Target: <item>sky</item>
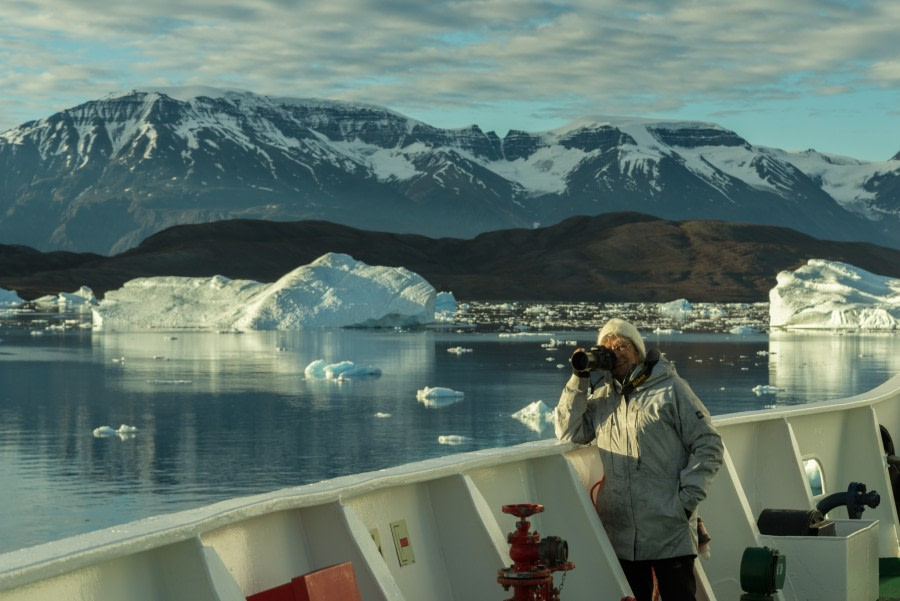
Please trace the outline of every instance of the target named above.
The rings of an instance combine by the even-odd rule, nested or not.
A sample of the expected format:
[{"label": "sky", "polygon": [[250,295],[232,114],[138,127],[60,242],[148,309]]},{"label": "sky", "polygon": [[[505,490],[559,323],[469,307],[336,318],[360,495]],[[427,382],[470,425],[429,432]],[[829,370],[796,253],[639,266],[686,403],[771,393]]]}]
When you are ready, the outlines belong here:
[{"label": "sky", "polygon": [[579,119],[610,115],[714,122],[736,132],[753,144],[791,150],[813,149],[869,161],[887,160],[900,151],[900,3],[895,0],[500,0],[113,0],[7,0],[0,15],[0,132],[106,95],[137,88],[202,85],[279,96],[364,102],[383,106],[437,127],[454,128],[475,124],[502,137],[511,129],[538,132],[557,128]]}]

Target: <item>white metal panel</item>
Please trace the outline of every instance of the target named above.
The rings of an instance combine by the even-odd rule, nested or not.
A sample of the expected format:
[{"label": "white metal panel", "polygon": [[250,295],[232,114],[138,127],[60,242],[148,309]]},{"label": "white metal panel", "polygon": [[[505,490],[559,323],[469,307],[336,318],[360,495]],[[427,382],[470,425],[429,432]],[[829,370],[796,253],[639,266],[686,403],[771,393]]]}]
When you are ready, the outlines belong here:
[{"label": "white metal panel", "polygon": [[501,590],[496,581],[497,570],[505,566],[506,548],[505,540],[482,496],[467,475],[438,479],[430,484],[430,493],[438,538],[435,542],[440,550],[447,573],[452,598],[461,601],[468,599],[488,599]]},{"label": "white metal panel", "polygon": [[[440,531],[432,504],[430,488],[426,481],[413,484],[380,488],[346,498],[344,502],[369,530],[377,528],[380,534],[384,561],[403,596],[408,600],[453,601],[452,588],[440,548]],[[401,566],[391,535],[391,523],[401,520],[405,522],[415,558],[415,563]]]},{"label": "white metal panel", "polygon": [[[886,470],[877,419],[872,409],[865,405],[840,412],[835,412],[819,415],[805,415],[792,418],[791,422],[801,454],[818,458],[822,466],[826,488],[823,494],[846,492],[851,482],[863,482],[869,491],[876,490],[881,496],[881,502],[877,508],[865,508],[863,515],[865,519],[878,520],[886,526],[880,532],[880,554],[885,557],[896,557],[900,552],[894,528],[896,511],[891,502],[890,482]],[[838,507],[828,515],[832,518],[848,518],[846,507]]]},{"label": "white metal panel", "polygon": [[21,588],[0,592],[0,598],[4,601],[58,601],[63,598],[69,601],[117,601],[125,598],[131,601],[219,601],[208,572],[202,548],[196,538],[97,563],[91,566],[74,570],[51,578],[43,579]]},{"label": "white metal panel", "polygon": [[711,536],[711,556],[709,560],[700,560],[707,579],[712,586],[716,598],[720,600],[739,599],[742,593],[738,570],[744,549],[749,546],[758,546],[758,532],[755,519],[733,461],[730,451],[726,448],[723,464],[712,483],[706,499],[700,504],[698,512],[703,518]]},{"label": "white metal panel", "polygon": [[214,549],[246,596],[254,594],[289,582],[292,578],[311,571],[317,567],[310,559],[307,547],[308,538],[305,533],[301,510],[286,510],[247,518],[202,534],[203,543]]},{"label": "white metal panel", "polygon": [[786,420],[777,418],[771,420],[749,422],[720,428],[720,432],[732,458],[745,495],[750,505],[752,514],[758,518],[761,511],[766,508],[789,509],[809,508],[811,501],[805,481],[805,473],[790,425]]},{"label": "white metal panel", "polygon": [[871,601],[878,598],[878,521],[862,520],[837,520],[836,525],[836,535],[815,537],[761,535],[761,542],[767,546],[778,549],[786,557],[786,573],[790,589],[798,601]]}]

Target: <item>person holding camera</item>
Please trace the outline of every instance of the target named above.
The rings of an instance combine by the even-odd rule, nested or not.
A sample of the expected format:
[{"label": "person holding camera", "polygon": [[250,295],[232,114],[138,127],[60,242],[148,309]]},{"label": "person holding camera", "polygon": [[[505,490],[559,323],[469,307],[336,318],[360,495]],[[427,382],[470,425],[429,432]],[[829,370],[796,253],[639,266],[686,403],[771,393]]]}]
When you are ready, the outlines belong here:
[{"label": "person holding camera", "polygon": [[[596,442],[605,472],[596,501],[597,511],[637,601],[652,601],[654,573],[662,601],[694,601],[696,593],[693,565],[697,552],[697,510],[723,460],[724,446],[706,408],[666,358],[655,349],[648,353],[637,329],[625,320],[613,318],[599,332],[596,348],[576,350],[571,359],[574,370],[563,391],[555,411],[555,432],[560,440],[586,444]],[[604,381],[594,389],[590,377],[595,370],[601,373]]]}]

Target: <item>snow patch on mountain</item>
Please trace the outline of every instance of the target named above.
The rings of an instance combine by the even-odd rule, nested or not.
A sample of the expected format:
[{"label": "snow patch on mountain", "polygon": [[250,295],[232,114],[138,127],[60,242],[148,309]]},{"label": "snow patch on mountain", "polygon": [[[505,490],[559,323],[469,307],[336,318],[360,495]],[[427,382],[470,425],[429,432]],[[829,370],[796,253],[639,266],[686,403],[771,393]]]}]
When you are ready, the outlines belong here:
[{"label": "snow patch on mountain", "polygon": [[[526,158],[518,158],[512,161],[505,160],[485,162],[484,166],[500,176],[517,183],[532,194],[549,193],[563,193],[567,187],[567,179],[570,172],[580,163],[596,153],[589,153],[577,148],[566,148],[555,143],[541,148]],[[470,157],[472,161],[477,161],[477,157]]]},{"label": "snow patch on mountain", "polygon": [[431,150],[422,143],[415,143],[402,148],[384,148],[355,139],[351,141],[330,142],[329,145],[345,155],[349,160],[366,165],[379,181],[405,181],[424,174],[417,169],[410,159],[420,153],[425,153]]},{"label": "snow patch on mountain", "polygon": [[767,149],[777,155],[783,160],[792,164],[819,184],[825,192],[846,209],[861,213],[870,219],[880,218],[878,212],[871,210],[867,203],[876,199],[876,193],[866,190],[866,183],[874,177],[885,173],[896,172],[900,167],[900,161],[892,160],[877,162],[864,162],[849,157],[819,153],[813,150],[798,152],[790,152],[773,149]]}]

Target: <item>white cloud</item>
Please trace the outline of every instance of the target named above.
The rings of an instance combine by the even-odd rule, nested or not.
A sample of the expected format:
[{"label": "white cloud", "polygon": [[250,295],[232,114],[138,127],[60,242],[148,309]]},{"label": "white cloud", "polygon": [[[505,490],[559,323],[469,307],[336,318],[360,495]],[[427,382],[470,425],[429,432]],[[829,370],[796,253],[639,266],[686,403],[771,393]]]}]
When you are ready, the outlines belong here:
[{"label": "white cloud", "polygon": [[154,84],[172,85],[199,84],[239,88],[281,96],[312,96],[372,102],[400,110],[436,111],[469,107],[474,117],[458,124],[478,123],[478,111],[528,100],[532,107],[564,121],[598,110],[612,114],[645,114],[679,110],[701,103],[717,103],[719,111],[736,110],[775,99],[805,101],[810,96],[847,94],[865,87],[895,87],[898,82],[896,23],[900,20],[900,6],[892,0],[847,1],[833,0],[749,0],[738,3],[699,3],[687,0],[614,2],[610,0],[466,0],[458,2],[343,0],[313,3],[300,0],[198,0],[188,3],[172,0],[114,3],[85,0],[30,0],[5,5],[0,31],[0,115],[6,116],[0,130],[17,125],[27,113],[31,119],[113,91]]}]

